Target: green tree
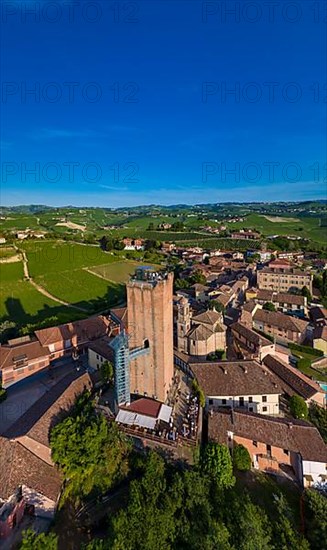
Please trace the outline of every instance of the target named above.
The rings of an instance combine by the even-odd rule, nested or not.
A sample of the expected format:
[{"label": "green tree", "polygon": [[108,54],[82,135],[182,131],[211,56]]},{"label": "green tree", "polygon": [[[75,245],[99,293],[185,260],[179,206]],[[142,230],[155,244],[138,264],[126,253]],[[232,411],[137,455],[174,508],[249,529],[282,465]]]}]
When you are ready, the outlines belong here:
[{"label": "green tree", "polygon": [[308,417],[308,408],[306,403],[303,398],[297,395],[293,395],[290,400],[290,410],[293,417],[299,419],[307,419]]},{"label": "green tree", "polygon": [[200,270],[196,270],[189,278],[190,285],[191,284],[196,284],[194,283],[206,285],[206,278]]},{"label": "green tree", "polygon": [[130,496],[127,508],[121,510],[113,520],[110,530],[112,539],[110,547],[114,550],[133,550],[137,548],[147,550],[162,550],[169,549],[175,537],[174,516],[177,504],[172,501],[166,479],[164,459],[151,450],[146,461],[145,469],[141,478],[130,482]]},{"label": "green tree", "polygon": [[58,550],[58,537],[54,533],[44,534],[46,533],[36,534],[33,530],[29,529],[23,532],[22,543],[21,541],[20,550]]},{"label": "green tree", "polygon": [[238,444],[234,446],[233,453],[233,463],[235,468],[241,471],[246,471],[251,469],[251,458],[247,448],[240,444]]},{"label": "green tree", "polygon": [[128,463],[128,456],[131,448],[130,443],[115,423],[108,424],[104,417],[96,415],[92,404],[88,399],[88,395],[83,395],[78,399],[73,413],[52,429],[50,436],[50,441],[52,453],[52,458],[64,475],[65,481],[61,504],[68,498],[77,503],[90,494],[104,492],[126,477],[129,470]]},{"label": "green tree", "polygon": [[202,456],[201,462],[203,470],[219,488],[225,488],[232,487],[235,483],[235,479],[233,475],[233,468],[231,456],[228,447],[224,445],[213,443],[208,443],[205,447]]},{"label": "green tree", "polygon": [[112,381],[114,374],[114,369],[112,363],[109,361],[105,361],[101,364],[100,369],[101,379],[103,383],[110,382]]},{"label": "green tree", "polygon": [[311,404],[309,411],[309,418],[312,423],[316,426],[324,440],[327,445],[327,409],[319,406],[315,404]]},{"label": "green tree", "polygon": [[301,295],[307,298],[307,301],[310,303],[312,300],[312,296],[309,290],[305,285],[301,290]]},{"label": "green tree", "polygon": [[225,309],[222,303],[217,300],[210,300],[208,306],[209,309],[211,310],[215,309],[217,312],[221,312],[224,313]]},{"label": "green tree", "polygon": [[309,541],[312,550],[321,550],[322,548],[323,541],[327,542],[327,500],[326,496],[313,489],[307,489],[304,493],[305,516],[306,524],[306,535]]},{"label": "green tree", "polygon": [[200,406],[203,407],[205,406],[205,395],[203,391],[199,385],[197,380],[193,378],[192,383],[192,389],[195,395],[198,397]]},{"label": "green tree", "polygon": [[271,302],[265,302],[263,305],[263,309],[267,310],[268,311],[272,311],[272,312],[276,311],[276,309],[273,303]]},{"label": "green tree", "polygon": [[2,386],[1,380],[0,382],[0,403],[5,400],[7,396],[7,392]]}]

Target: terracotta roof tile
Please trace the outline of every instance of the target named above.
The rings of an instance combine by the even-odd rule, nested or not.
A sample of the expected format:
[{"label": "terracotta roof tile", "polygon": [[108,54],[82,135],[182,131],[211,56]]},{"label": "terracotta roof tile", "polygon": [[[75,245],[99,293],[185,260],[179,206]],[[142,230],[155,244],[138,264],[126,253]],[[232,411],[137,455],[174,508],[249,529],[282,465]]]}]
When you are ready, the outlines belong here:
[{"label": "terracotta roof tile", "polygon": [[256,441],[301,454],[303,460],[308,460],[320,462],[327,462],[327,447],[324,442],[317,429],[309,423],[304,421],[294,420],[290,421],[284,418],[278,418],[238,410],[221,410],[215,411],[208,418],[208,434],[210,440],[227,444],[228,437],[227,432],[230,431],[239,436],[247,439]]},{"label": "terracotta roof tile", "polygon": [[62,480],[58,471],[55,467],[48,464],[29,451],[19,443],[15,441],[11,441],[0,436],[0,497],[4,499],[8,498],[14,493],[18,486],[23,484],[39,492],[48,498],[56,502],[60,492]]},{"label": "terracotta roof tile", "polygon": [[281,389],[280,384],[277,378],[269,372],[267,368],[262,366],[256,361],[237,361],[233,362],[224,361],[220,362],[206,362],[190,363],[189,366],[196,377],[200,386],[204,392],[206,396],[221,396],[276,394],[281,394]]},{"label": "terracotta roof tile", "polygon": [[297,369],[287,364],[280,359],[268,354],[263,360],[264,364],[282,380],[292,391],[292,393],[296,393],[305,399],[309,399],[318,392],[322,392],[322,391],[319,385]]},{"label": "terracotta roof tile", "polygon": [[10,438],[15,438],[26,435],[44,445],[49,446],[49,433],[50,429],[63,412],[68,410],[74,403],[76,398],[85,388],[91,388],[91,382],[89,374],[77,372],[74,370],[62,379],[37,401],[4,433],[5,437]]},{"label": "terracotta roof tile", "polygon": [[258,309],[255,313],[253,317],[254,321],[258,321],[287,330],[294,332],[304,332],[306,329],[309,323],[306,321],[289,316],[284,314],[280,312],[273,312],[262,309]]},{"label": "terracotta roof tile", "polygon": [[15,359],[25,356],[26,360],[31,360],[39,358],[45,358],[45,359],[49,357],[49,352],[48,348],[42,346],[38,340],[35,340],[30,342],[19,344],[14,346],[4,345],[0,345],[0,370],[6,368],[15,366]]}]

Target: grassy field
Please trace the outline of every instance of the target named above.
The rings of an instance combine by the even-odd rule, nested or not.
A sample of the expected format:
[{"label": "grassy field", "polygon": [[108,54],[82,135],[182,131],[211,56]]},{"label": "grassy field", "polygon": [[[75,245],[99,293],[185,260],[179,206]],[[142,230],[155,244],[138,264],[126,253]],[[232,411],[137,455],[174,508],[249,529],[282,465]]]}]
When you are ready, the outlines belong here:
[{"label": "grassy field", "polygon": [[16,255],[17,253],[15,249],[13,247],[9,246],[0,246],[0,259],[4,259],[9,258]]},{"label": "grassy field", "polygon": [[18,262],[10,264],[0,264],[0,317],[1,321],[8,320],[13,321],[19,326],[38,322],[56,315],[60,323],[82,317],[76,310],[63,306],[44,296],[35,289],[30,282],[23,280],[23,270],[22,263]]},{"label": "grassy field", "polygon": [[111,307],[124,298],[124,287],[113,282],[104,280],[82,269],[73,269],[55,273],[53,272],[40,275],[35,278],[36,283],[40,285],[54,296],[84,309],[90,313]]},{"label": "grassy field", "polygon": [[29,271],[31,276],[35,277],[49,273],[69,272],[80,268],[106,264],[116,261],[117,257],[109,253],[104,252],[97,246],[85,245],[74,243],[69,243],[62,241],[42,241],[44,242],[29,241],[21,244],[21,248],[27,253]]},{"label": "grassy field", "polygon": [[40,229],[38,224],[37,217],[33,216],[16,215],[12,215],[4,220],[0,220],[0,230],[25,230],[26,228],[33,229]]}]

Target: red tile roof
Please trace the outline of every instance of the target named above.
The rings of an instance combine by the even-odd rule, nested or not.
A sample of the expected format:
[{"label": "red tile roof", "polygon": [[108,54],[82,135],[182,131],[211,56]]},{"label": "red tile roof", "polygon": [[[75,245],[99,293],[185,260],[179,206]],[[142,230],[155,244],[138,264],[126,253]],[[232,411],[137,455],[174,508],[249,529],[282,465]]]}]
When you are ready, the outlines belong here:
[{"label": "red tile roof", "polygon": [[233,411],[220,409],[208,416],[208,435],[210,440],[226,444],[228,440],[228,430],[241,437],[298,453],[300,454],[303,460],[322,462],[327,462],[327,447],[317,429],[308,422],[279,418],[242,411],[238,409]]},{"label": "red tile roof", "polygon": [[220,362],[204,362],[190,363],[189,366],[197,379],[199,384],[206,396],[222,396],[280,394],[281,390],[280,384],[277,378],[265,367],[254,361],[235,361],[233,362],[224,361]]},{"label": "red tile roof", "polygon": [[265,365],[286,384],[286,392],[290,395],[296,393],[305,399],[309,399],[317,393],[322,391],[319,385],[297,369],[287,364],[280,359],[269,354],[263,360]]},{"label": "red tile roof", "polygon": [[83,392],[84,388],[91,388],[91,382],[89,374],[73,371],[63,378],[27,410],[5,433],[4,436],[11,439],[26,435],[46,446],[49,446],[49,432],[55,422],[59,420],[60,416],[63,412],[68,411],[74,403],[77,396]]},{"label": "red tile roof", "polygon": [[51,466],[39,458],[23,446],[18,442],[7,439],[0,436],[0,498],[7,499],[11,496],[20,485],[25,485],[35,490],[50,499],[56,502],[59,495],[62,481],[61,477],[56,467]]},{"label": "red tile roof", "polygon": [[86,319],[53,327],[43,329],[35,331],[35,335],[43,346],[48,346],[55,343],[70,339],[76,336],[83,342],[91,341],[106,335],[110,324],[109,320],[104,316],[99,316],[91,317]]},{"label": "red tile roof", "polygon": [[25,357],[26,362],[28,362],[39,358],[40,360],[49,358],[49,352],[48,348],[42,346],[38,340],[35,340],[30,342],[19,344],[14,346],[6,345],[0,345],[0,369],[11,368],[15,366],[15,359],[21,358]]},{"label": "red tile roof", "polygon": [[133,402],[128,406],[120,408],[151,417],[157,418],[162,404],[161,402],[148,398],[141,398]]}]

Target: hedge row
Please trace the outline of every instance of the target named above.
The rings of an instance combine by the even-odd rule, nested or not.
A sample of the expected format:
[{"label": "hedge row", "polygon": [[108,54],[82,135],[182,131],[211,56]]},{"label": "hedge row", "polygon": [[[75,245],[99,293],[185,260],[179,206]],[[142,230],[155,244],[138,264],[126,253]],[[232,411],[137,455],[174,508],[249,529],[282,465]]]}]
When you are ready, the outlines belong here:
[{"label": "hedge row", "polygon": [[289,347],[292,351],[293,350],[305,353],[310,354],[317,357],[321,357],[324,355],[322,350],[315,349],[309,346],[306,346],[293,343],[289,343]]}]

